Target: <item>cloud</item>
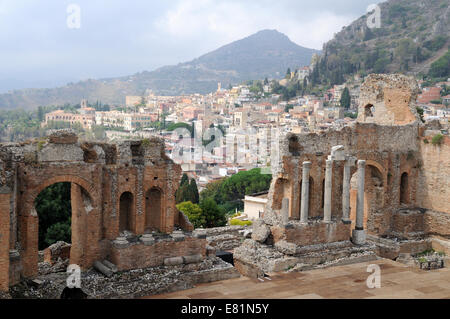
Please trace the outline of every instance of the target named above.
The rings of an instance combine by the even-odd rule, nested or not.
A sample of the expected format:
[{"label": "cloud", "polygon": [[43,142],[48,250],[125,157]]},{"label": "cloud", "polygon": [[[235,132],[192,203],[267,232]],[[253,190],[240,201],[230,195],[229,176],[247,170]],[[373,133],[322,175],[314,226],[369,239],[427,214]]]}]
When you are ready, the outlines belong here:
[{"label": "cloud", "polygon": [[350,23],[361,14],[353,12],[335,13],[336,9],[342,10],[342,6],[338,7],[326,3],[329,1],[322,1],[322,6],[311,7],[304,2],[282,1],[257,1],[247,2],[243,1],[197,0],[180,0],[154,23],[158,31],[179,39],[201,39],[216,43],[221,42],[222,44],[242,38],[263,29],[275,29],[288,35],[292,40],[301,45],[312,48],[321,49],[324,42],[332,38],[334,33]]},{"label": "cloud", "polygon": [[[381,0],[280,0],[276,1],[270,0],[175,0],[171,1],[149,0],[57,0],[0,0],[0,42],[2,46],[0,53],[0,92],[17,86],[2,86],[1,81],[8,78],[24,78],[24,82],[31,80],[38,82],[45,78],[52,79],[52,83],[58,79],[76,81],[87,76],[98,78],[130,74],[159,67],[165,65],[188,61],[228,43],[245,37],[264,29],[277,29],[299,45],[312,48],[321,49],[323,43],[332,38],[334,33],[364,13],[369,3]],[[81,6],[81,29],[68,29],[66,23],[67,15],[66,8],[71,2]],[[42,82],[43,87],[49,82]]]}]

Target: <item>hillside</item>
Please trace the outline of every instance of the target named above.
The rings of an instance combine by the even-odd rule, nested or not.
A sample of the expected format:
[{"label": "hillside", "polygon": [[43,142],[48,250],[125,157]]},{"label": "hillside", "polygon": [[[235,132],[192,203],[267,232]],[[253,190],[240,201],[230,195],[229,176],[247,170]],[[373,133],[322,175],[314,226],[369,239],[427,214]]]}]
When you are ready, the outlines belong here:
[{"label": "hillside", "polygon": [[397,72],[407,74],[427,74],[432,64],[447,53],[450,41],[450,2],[446,0],[391,0],[380,4],[381,12],[381,28],[368,29],[366,22],[369,14],[364,15],[337,33],[333,39],[325,44],[323,48],[323,54],[318,63],[318,67],[313,74],[312,78],[313,84],[323,84],[330,85],[343,83],[346,78],[355,74],[365,75],[371,73],[388,73]]},{"label": "hillside", "polygon": [[32,108],[42,105],[58,105],[68,103],[77,103],[84,98],[93,101],[100,100],[104,103],[113,104],[124,104],[126,95],[142,95],[148,89],[159,95],[173,95],[197,93],[205,94],[215,90],[219,81],[225,86],[243,82],[243,81],[268,77],[277,77],[289,67],[296,67],[309,65],[312,55],[321,51],[301,47],[294,43],[285,35],[275,30],[263,30],[244,39],[231,43],[191,61],[172,66],[166,66],[150,72],[146,71],[125,77],[83,81],[76,83],[71,83],[63,87],[48,89],[35,89],[17,90],[0,95],[0,108]]}]

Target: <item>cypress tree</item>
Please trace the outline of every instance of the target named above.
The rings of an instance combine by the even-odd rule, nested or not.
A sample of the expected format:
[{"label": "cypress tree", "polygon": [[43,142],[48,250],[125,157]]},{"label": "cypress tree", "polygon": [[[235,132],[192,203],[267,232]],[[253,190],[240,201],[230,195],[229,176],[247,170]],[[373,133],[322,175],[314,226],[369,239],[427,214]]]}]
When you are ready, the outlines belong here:
[{"label": "cypress tree", "polygon": [[192,203],[197,204],[199,203],[199,194],[197,185],[195,179],[191,179],[190,185],[189,185],[191,189],[193,196],[194,197]]}]

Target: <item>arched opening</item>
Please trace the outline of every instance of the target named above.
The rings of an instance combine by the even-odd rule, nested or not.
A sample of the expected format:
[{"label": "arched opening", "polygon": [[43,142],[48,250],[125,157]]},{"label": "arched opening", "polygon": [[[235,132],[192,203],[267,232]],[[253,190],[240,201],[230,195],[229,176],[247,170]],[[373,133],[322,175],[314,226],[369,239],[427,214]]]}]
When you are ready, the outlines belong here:
[{"label": "arched opening", "polygon": [[[314,209],[314,181],[312,177],[310,175],[309,180],[309,190],[308,199],[309,197],[308,204],[308,216],[309,218],[313,217],[317,217],[316,216]],[[301,214],[301,204],[302,198],[301,194],[302,190],[302,181],[303,183],[302,179],[300,182],[299,193],[299,202],[298,206],[299,212],[298,216],[302,215]]]},{"label": "arched opening", "polygon": [[147,191],[146,195],[145,206],[145,226],[146,230],[157,231],[161,231],[161,227],[162,205],[162,192],[157,188],[152,188]]},{"label": "arched opening", "polygon": [[72,211],[71,204],[71,183],[65,182],[53,184],[47,187],[39,193],[34,202],[35,209],[38,217],[38,247],[41,251],[59,241],[63,241],[69,244],[71,243],[71,215]]},{"label": "arched opening", "polygon": [[119,231],[120,233],[124,231],[132,231],[132,226],[131,224],[133,208],[133,195],[129,192],[125,192],[121,195],[120,200],[119,221]]},{"label": "arched opening", "polygon": [[[34,198],[30,213],[23,217],[28,226],[20,236],[26,237],[28,240],[22,242],[25,248],[23,273],[24,277],[37,275],[42,268],[47,272],[61,271],[57,268],[49,268],[47,264],[51,266],[62,261],[62,265],[76,264],[83,268],[85,266],[88,243],[87,239],[88,215],[93,209],[91,197],[85,188],[74,182],[66,182],[61,178],[56,178],[54,183],[49,182],[45,183],[45,187],[35,196],[31,194]],[[37,230],[36,238],[32,234],[33,228]]]},{"label": "arched opening", "polygon": [[409,186],[408,175],[406,172],[401,175],[400,190],[400,204],[409,204]]},{"label": "arched opening", "polygon": [[373,105],[371,104],[369,104],[364,107],[364,113],[365,117],[373,117],[374,115],[375,109]]}]

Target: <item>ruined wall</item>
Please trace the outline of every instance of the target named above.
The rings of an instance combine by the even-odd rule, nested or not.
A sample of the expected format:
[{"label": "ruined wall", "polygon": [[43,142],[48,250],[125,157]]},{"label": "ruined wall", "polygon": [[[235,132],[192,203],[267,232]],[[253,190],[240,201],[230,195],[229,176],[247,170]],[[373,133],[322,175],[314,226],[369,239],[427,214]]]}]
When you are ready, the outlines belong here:
[{"label": "ruined wall", "polygon": [[117,266],[119,270],[126,270],[149,267],[162,266],[165,259],[174,257],[199,255],[206,256],[206,239],[200,239],[191,237],[187,237],[182,241],[175,241],[170,239],[158,241],[151,245],[145,245],[141,243],[132,244],[124,248],[113,247],[110,256],[112,262]]},{"label": "ruined wall", "polygon": [[[289,134],[282,141],[280,146],[283,156],[282,166],[279,171],[274,174],[264,219],[269,224],[276,224],[280,222],[278,217],[283,196],[290,198],[290,218],[296,220],[300,215],[300,204],[302,169],[302,163],[309,160],[312,164],[310,174],[313,184],[310,196],[310,218],[323,218],[323,184],[325,176],[325,162],[333,145],[344,145],[345,153],[359,159],[366,160],[366,180],[365,187],[368,192],[366,215],[367,225],[369,232],[380,234],[386,233],[389,227],[391,212],[404,206],[413,207],[417,204],[416,187],[412,187],[417,181],[421,163],[421,157],[418,138],[419,124],[415,122],[411,124],[402,126],[384,126],[368,123],[357,123],[350,127],[346,127],[340,130],[319,134],[310,134],[296,135],[300,151],[297,155],[289,152],[288,139],[294,135]],[[333,166],[332,189],[332,218],[336,220],[342,217],[342,196],[343,162],[334,161]],[[409,202],[405,205],[400,203],[400,193],[401,177],[404,172],[408,174],[410,187],[408,191]],[[351,203],[351,209],[355,210],[356,198]],[[351,175],[355,174],[357,168],[352,166]]]},{"label": "ruined wall", "polygon": [[[418,202],[419,206],[431,210],[449,213],[450,215],[450,137],[446,136],[445,135],[440,145],[433,145],[431,142],[432,137],[436,132],[432,134],[421,138],[420,147],[421,155],[423,164],[420,173],[420,178],[417,185],[419,201]],[[423,142],[424,138],[428,140],[428,144]]]},{"label": "ruined wall", "polygon": [[9,189],[0,189],[0,291],[8,290],[9,284],[9,236],[10,232],[9,229],[10,223],[9,219],[10,217],[9,211],[10,205],[10,198]]},{"label": "ruined wall", "polygon": [[[280,140],[280,166],[274,174],[264,217],[265,223],[269,225],[282,225],[280,215],[282,199],[288,197],[290,202],[289,215],[291,220],[298,220],[300,216],[300,208],[302,163],[308,161],[312,163],[310,173],[311,180],[309,218],[319,220],[323,218],[325,166],[326,160],[334,146],[342,145],[346,155],[366,161],[365,190],[364,225],[369,233],[386,236],[391,230],[393,214],[400,209],[418,207],[423,203],[420,184],[423,179],[421,171],[426,161],[432,161],[436,167],[443,165],[445,152],[440,160],[435,158],[423,159],[423,151],[420,136],[424,129],[416,110],[415,100],[418,90],[417,84],[413,78],[395,74],[393,75],[369,75],[361,88],[359,115],[357,122],[338,130],[331,130],[321,133],[299,134],[288,134]],[[333,161],[331,208],[333,221],[338,221],[342,216],[343,161]],[[433,195],[437,202],[448,202],[448,177],[443,185],[435,186],[440,197]],[[351,192],[351,214],[354,224],[356,203],[356,187]],[[371,116],[365,114],[367,104],[373,105]],[[351,168],[351,174],[356,178],[356,166]],[[424,173],[431,178],[432,173]],[[424,189],[429,187],[422,182]]]},{"label": "ruined wall", "polygon": [[[178,187],[181,168],[164,155],[164,141],[156,137],[140,141],[126,141],[119,144],[91,143],[79,142],[76,134],[69,130],[62,130],[52,133],[48,138],[20,143],[8,143],[0,145],[0,239],[0,290],[7,282],[9,251],[14,251],[14,264],[24,278],[32,277],[37,274],[38,253],[38,217],[34,205],[34,201],[41,191],[53,184],[61,182],[71,182],[72,224],[72,234],[71,263],[75,263],[84,268],[90,268],[94,261],[110,255],[111,245],[107,243],[119,236],[120,198],[124,192],[130,192],[133,200],[126,217],[128,230],[138,235],[153,230],[170,234],[178,224],[192,231],[192,226],[180,214],[175,206],[175,192]],[[151,189],[159,198],[152,197],[149,202],[148,195]],[[153,229],[147,229],[151,218]]]},{"label": "ruined wall", "polygon": [[382,125],[402,125],[412,123],[419,119],[416,109],[415,103],[419,89],[417,83],[414,78],[398,74],[371,74],[366,79],[361,88],[360,95],[360,104],[358,110],[358,122],[370,123],[374,123]]}]

